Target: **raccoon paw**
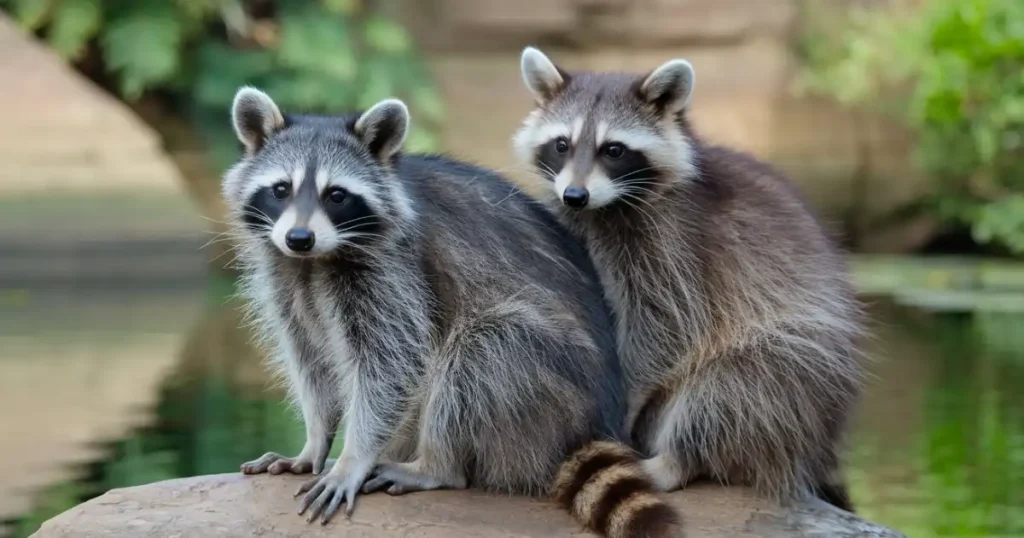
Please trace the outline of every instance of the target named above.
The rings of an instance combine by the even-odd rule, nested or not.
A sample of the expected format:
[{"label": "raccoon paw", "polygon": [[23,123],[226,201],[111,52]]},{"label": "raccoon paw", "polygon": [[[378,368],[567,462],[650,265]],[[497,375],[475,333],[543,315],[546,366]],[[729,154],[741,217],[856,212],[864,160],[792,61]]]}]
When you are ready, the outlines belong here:
[{"label": "raccoon paw", "polygon": [[259,458],[242,464],[241,469],[242,473],[249,475],[268,473],[275,475],[287,472],[294,474],[305,474],[313,472],[313,464],[312,460],[301,455],[293,458],[283,456],[273,452],[268,452]]},{"label": "raccoon paw", "polygon": [[377,465],[371,479],[366,482],[363,487],[363,493],[369,493],[381,490],[387,487],[386,492],[390,495],[402,495],[408,493],[442,489],[462,489],[466,487],[466,481],[462,478],[448,479],[434,476],[422,471],[419,460],[406,463],[387,463]]},{"label": "raccoon paw", "polygon": [[346,505],[345,512],[350,517],[354,510],[356,497],[372,466],[372,461],[368,464],[347,463],[340,459],[338,464],[334,465],[330,471],[301,485],[294,496],[305,495],[300,504],[298,514],[303,515],[308,510],[307,522],[311,522],[320,515],[322,524],[326,525],[336,514],[342,502]]}]

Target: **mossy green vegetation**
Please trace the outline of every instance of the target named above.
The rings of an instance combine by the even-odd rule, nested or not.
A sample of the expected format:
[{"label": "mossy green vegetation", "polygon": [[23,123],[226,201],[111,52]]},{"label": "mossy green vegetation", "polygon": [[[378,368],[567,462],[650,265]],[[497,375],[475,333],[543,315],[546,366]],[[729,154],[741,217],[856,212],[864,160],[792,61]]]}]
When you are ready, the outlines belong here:
[{"label": "mossy green vegetation", "polygon": [[916,161],[931,180],[931,193],[895,213],[906,216],[924,213],[936,217],[946,225],[969,227],[976,241],[1024,257],[1024,75],[1024,3],[1016,0],[932,0],[912,3],[884,2],[885,8],[853,9],[846,18],[829,13],[831,2],[802,0],[804,15],[811,21],[798,49],[806,66],[798,86],[803,90],[830,96],[847,105],[881,112],[900,120],[915,136]]}]

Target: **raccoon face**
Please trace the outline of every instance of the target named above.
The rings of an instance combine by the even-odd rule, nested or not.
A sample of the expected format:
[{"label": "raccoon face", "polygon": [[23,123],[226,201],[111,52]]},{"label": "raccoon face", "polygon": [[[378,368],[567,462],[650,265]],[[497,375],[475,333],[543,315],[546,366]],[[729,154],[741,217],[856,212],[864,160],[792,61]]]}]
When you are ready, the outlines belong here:
[{"label": "raccoon face", "polygon": [[522,75],[526,86],[534,96],[538,106],[527,118],[513,140],[517,155],[522,164],[535,168],[539,176],[551,182],[556,197],[566,206],[576,209],[604,207],[617,202],[630,204],[656,194],[660,186],[693,176],[696,170],[692,162],[694,152],[683,125],[682,114],[690,99],[694,83],[694,70],[686,60],[672,60],[644,76],[607,73],[569,73],[556,66],[539,50],[528,46],[522,54]]},{"label": "raccoon face", "polygon": [[226,174],[222,193],[245,240],[257,243],[269,243],[287,257],[310,258],[334,255],[349,247],[366,253],[368,244],[387,239],[389,233],[411,217],[411,206],[390,170],[390,164],[402,146],[409,121],[408,110],[402,102],[394,99],[382,101],[358,117],[284,117],[269,96],[253,88],[242,88],[237,93],[231,110],[234,130],[245,148],[245,157]]}]

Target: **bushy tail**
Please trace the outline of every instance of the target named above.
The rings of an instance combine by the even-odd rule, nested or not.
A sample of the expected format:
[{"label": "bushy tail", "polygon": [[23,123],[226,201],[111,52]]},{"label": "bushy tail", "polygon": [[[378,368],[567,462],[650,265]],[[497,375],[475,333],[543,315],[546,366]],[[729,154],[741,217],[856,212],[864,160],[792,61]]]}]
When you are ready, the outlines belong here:
[{"label": "bushy tail", "polygon": [[635,453],[627,446],[615,442],[598,441],[588,444],[571,455],[561,467],[552,485],[553,497],[579,521],[593,531],[609,538],[678,538],[683,536],[680,515],[656,494],[650,479],[643,470]]}]

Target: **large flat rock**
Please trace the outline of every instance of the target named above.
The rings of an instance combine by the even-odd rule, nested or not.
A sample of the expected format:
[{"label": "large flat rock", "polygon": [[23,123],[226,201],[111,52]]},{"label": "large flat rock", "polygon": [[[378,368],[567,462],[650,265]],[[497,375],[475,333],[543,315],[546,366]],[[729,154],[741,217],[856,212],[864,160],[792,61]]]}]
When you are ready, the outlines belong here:
[{"label": "large flat rock", "polygon": [[[40,538],[73,537],[139,538],[144,537],[328,537],[370,538],[391,537],[448,538],[457,536],[495,538],[592,537],[552,502],[491,495],[470,491],[431,492],[395,497],[379,494],[362,496],[351,521],[341,515],[328,525],[310,524],[297,514],[297,503],[292,494],[304,478],[292,476],[245,477],[239,474],[222,474],[166,481],[139,487],[113,490],[47,521],[34,536]],[[821,503],[783,507],[757,497],[747,489],[712,486],[695,486],[668,496],[685,516],[687,536],[712,538],[855,537],[903,537],[899,533]]]}]

